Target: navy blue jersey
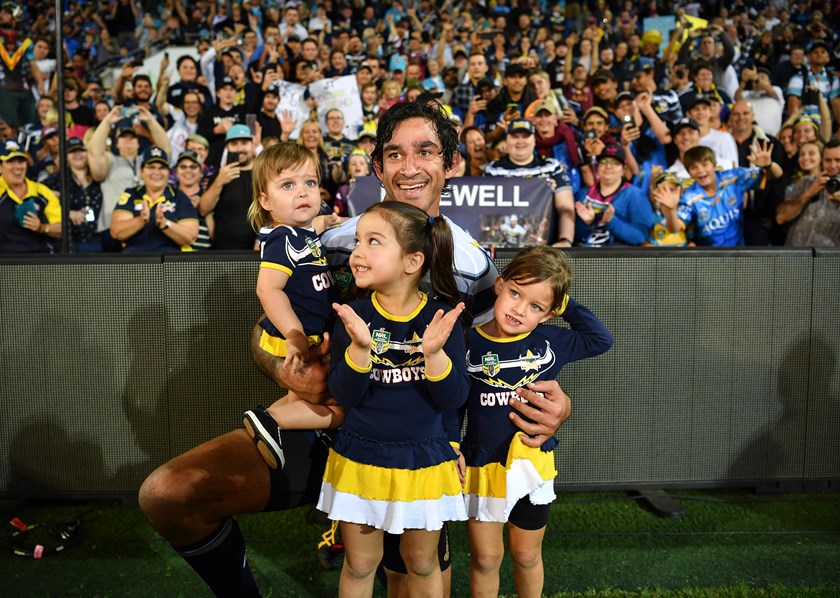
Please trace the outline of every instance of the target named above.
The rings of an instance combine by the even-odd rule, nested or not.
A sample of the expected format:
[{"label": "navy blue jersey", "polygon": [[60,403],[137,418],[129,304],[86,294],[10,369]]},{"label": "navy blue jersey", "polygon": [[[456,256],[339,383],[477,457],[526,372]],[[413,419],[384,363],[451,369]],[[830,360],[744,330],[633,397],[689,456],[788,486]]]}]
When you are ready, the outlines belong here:
[{"label": "navy blue jersey", "polygon": [[[504,463],[514,434],[520,431],[508,417],[513,410],[509,403],[520,399],[514,391],[532,382],[555,379],[562,367],[568,363],[598,355],[608,350],[612,344],[612,334],[588,308],[570,298],[566,309],[561,316],[571,328],[541,324],[528,334],[513,338],[502,339],[490,337],[479,328],[470,330],[467,357],[467,371],[470,378],[470,392],[466,406],[468,423],[461,449],[468,466],[481,467],[491,462]],[[553,437],[542,446],[543,451],[553,450],[557,443]]]},{"label": "navy blue jersey", "polygon": [[[283,291],[288,297],[294,311],[300,321],[307,336],[321,336],[330,324],[333,311],[331,306],[334,283],[319,236],[311,229],[288,226],[279,226],[274,228],[264,227],[259,233],[261,261],[260,268],[269,268],[281,271],[289,276]],[[282,338],[282,333],[265,317],[260,324],[269,335]]]},{"label": "navy blue jersey", "polygon": [[122,195],[113,211],[125,211],[130,213],[133,218],[139,215],[143,208],[143,202],[148,200],[150,208],[149,220],[141,230],[131,237],[123,242],[123,252],[160,252],[193,251],[190,245],[179,246],[157,227],[156,217],[157,211],[163,211],[168,219],[177,222],[188,220],[198,221],[198,215],[189,198],[181,191],[169,185],[165,188],[162,196],[152,202],[144,185],[127,189]]},{"label": "navy blue jersey", "polygon": [[454,412],[467,400],[468,384],[464,359],[465,343],[460,327],[456,325],[443,349],[451,361],[451,368],[446,375],[433,381],[426,378],[424,356],[422,350],[422,335],[438,309],[450,310],[449,306],[429,299],[425,294],[413,314],[398,317],[388,313],[378,304],[375,292],[371,298],[354,301],[349,304],[370,329],[372,340],[370,371],[363,371],[351,364],[345,354],[350,340],[342,321],[338,320],[334,328],[329,379],[330,395],[347,410],[340,437],[363,438],[389,446],[397,442],[401,448],[380,454],[356,453],[357,447],[369,447],[367,443],[342,445],[344,456],[357,462],[384,467],[411,469],[436,465],[453,455],[444,426],[444,411]]}]

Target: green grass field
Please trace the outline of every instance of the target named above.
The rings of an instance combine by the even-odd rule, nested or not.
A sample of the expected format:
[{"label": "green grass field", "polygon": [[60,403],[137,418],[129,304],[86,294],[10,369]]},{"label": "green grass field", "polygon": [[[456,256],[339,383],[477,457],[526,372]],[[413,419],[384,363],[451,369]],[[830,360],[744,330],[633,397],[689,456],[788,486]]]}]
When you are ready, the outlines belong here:
[{"label": "green grass field", "polygon": [[[669,597],[840,597],[840,493],[757,495],[744,491],[682,491],[674,493],[686,511],[681,519],[662,519],[640,508],[630,497],[621,493],[561,494],[553,507],[544,547],[546,596]],[[22,506],[13,513],[26,523],[62,524],[80,517],[81,523],[76,539],[62,552],[39,560],[15,556],[10,549],[0,553],[0,596],[209,596],[197,577],[149,527],[136,508],[103,502]],[[281,597],[335,596],[339,573],[320,570],[314,548],[322,526],[313,521],[312,511],[305,508],[289,512],[246,516],[238,519],[248,542],[251,565],[264,596]],[[452,525],[453,597],[468,596],[468,548],[463,524]],[[502,594],[516,595],[508,558],[502,572]]]}]

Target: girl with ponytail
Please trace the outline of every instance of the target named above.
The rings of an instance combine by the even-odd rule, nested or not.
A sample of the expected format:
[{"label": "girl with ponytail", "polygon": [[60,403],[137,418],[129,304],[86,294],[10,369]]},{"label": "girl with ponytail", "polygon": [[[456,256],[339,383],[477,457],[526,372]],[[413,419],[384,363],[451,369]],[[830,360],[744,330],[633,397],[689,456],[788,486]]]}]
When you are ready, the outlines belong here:
[{"label": "girl with ponytail", "polygon": [[[430,217],[418,208],[395,200],[372,205],[357,222],[355,247],[348,261],[357,287],[371,292],[369,297],[334,307],[340,319],[333,334],[329,387],[333,399],[347,410],[344,423],[330,451],[317,507],[339,522],[346,552],[339,587],[339,596],[372,596],[376,569],[383,556],[383,532],[402,535],[401,543],[410,594],[439,595],[442,587],[438,553],[439,534],[444,522],[467,519],[455,450],[449,438],[458,436],[456,411],[466,400],[469,387],[465,365],[465,340],[461,329],[452,334],[464,309],[452,272],[453,240],[449,224],[441,217]],[[420,281],[428,272],[431,284],[431,296],[420,291]]]}]

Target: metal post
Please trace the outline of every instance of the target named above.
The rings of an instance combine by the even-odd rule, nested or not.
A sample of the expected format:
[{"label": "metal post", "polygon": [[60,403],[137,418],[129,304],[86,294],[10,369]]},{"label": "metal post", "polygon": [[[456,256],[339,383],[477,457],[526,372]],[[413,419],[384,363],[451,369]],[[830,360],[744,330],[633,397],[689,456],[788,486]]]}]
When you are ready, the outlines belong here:
[{"label": "metal post", "polygon": [[[62,216],[61,224],[62,234],[61,245],[62,253],[71,253],[72,245],[70,241],[69,192],[68,178],[70,174],[67,164],[66,141],[67,141],[64,96],[64,65],[70,57],[64,55],[63,38],[64,13],[62,0],[55,0],[55,8],[57,21],[55,46],[57,59],[56,70],[56,90],[58,115],[59,154],[60,166],[59,170],[60,194],[60,200]],[[81,95],[80,90],[76,92]]]}]

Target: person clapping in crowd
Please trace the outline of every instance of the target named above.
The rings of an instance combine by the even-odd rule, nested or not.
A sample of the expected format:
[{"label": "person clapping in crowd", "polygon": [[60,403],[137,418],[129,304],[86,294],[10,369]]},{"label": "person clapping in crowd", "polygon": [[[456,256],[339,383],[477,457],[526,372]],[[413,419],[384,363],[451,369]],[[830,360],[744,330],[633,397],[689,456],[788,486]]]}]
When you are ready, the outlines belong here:
[{"label": "person clapping in crowd", "polygon": [[112,238],[122,243],[124,253],[190,251],[198,233],[198,218],[190,199],[181,191],[169,185],[169,158],[160,147],[152,146],[142,154],[140,172],[141,184],[126,190],[120,198],[112,216],[110,231]]}]

